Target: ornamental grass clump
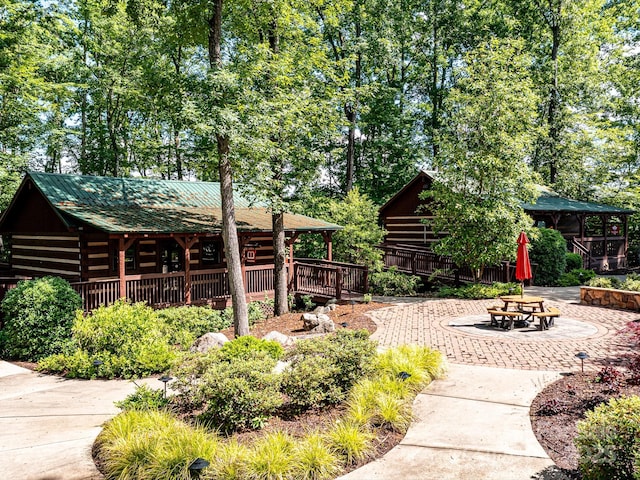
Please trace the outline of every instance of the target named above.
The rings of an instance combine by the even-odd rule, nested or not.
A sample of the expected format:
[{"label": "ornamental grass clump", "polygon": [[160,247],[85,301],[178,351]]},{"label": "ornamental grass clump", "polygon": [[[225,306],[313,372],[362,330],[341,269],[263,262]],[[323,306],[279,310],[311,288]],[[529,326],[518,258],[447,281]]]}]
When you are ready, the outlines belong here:
[{"label": "ornamental grass clump", "polygon": [[280,480],[290,478],[295,467],[294,446],[294,439],[289,435],[283,432],[272,432],[266,434],[252,445],[248,453],[245,464],[245,477],[254,480]]},{"label": "ornamental grass clump", "polygon": [[323,435],[316,431],[308,433],[305,437],[295,443],[293,451],[294,462],[292,474],[292,478],[303,480],[326,480],[334,478],[339,473],[341,465],[340,459],[336,452],[333,451]]},{"label": "ornamental grass clump", "polygon": [[403,345],[377,355],[377,366],[380,374],[395,379],[402,379],[404,384],[408,385],[413,391],[419,391],[431,382],[432,380],[440,378],[444,372],[444,360],[441,352],[420,346],[414,345]]},{"label": "ornamental grass clump", "polygon": [[207,470],[207,479],[216,480],[241,480],[246,478],[245,473],[247,459],[249,455],[249,448],[235,439],[231,438],[221,443],[215,457],[212,459],[210,467]]},{"label": "ornamental grass clump", "polygon": [[341,419],[336,422],[326,434],[327,441],[331,447],[340,457],[345,464],[350,465],[357,463],[365,459],[373,450],[372,443],[375,438],[375,436],[368,427],[363,427],[361,423],[357,423],[353,421],[346,421]]}]

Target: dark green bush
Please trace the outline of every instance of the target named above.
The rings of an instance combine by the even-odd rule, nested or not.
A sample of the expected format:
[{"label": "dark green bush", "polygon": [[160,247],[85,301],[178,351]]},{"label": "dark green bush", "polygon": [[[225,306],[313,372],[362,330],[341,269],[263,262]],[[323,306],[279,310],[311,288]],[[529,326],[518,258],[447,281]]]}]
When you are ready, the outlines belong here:
[{"label": "dark green bush", "polygon": [[580,255],[575,253],[567,252],[566,255],[566,264],[565,268],[566,272],[570,272],[570,271],[583,268],[583,261]]},{"label": "dark green bush", "polygon": [[542,228],[538,230],[539,236],[532,240],[529,254],[531,262],[537,264],[534,281],[536,285],[549,286],[556,285],[561,275],[565,272],[566,264],[566,241],[557,230]]},{"label": "dark green bush", "polygon": [[[39,366],[43,370],[59,372],[66,372],[68,376],[86,378],[87,372],[91,372],[90,377],[122,377],[129,378],[146,375],[167,370],[175,356],[175,351],[167,342],[164,332],[166,326],[154,310],[142,303],[132,304],[121,300],[108,307],[102,306],[85,316],[78,312],[73,325],[73,340],[76,350],[64,355],[53,356],[43,360]],[[83,362],[87,360],[92,361],[98,360],[102,362],[98,367],[88,368]]]},{"label": "dark green bush", "polygon": [[222,315],[221,310],[215,310],[209,307],[183,306],[181,307],[173,307],[162,309],[157,311],[158,316],[167,326],[166,333],[168,337],[168,342],[173,345],[179,345],[183,348],[189,348],[197,338],[208,332],[217,332],[226,328],[232,325],[232,318]]},{"label": "dark green bush", "polygon": [[316,356],[328,359],[337,369],[338,373],[334,376],[333,380],[342,394],[348,391],[354,383],[373,372],[376,353],[376,344],[369,339],[369,333],[365,330],[356,331],[346,330],[340,330],[334,335],[313,339],[298,341],[292,350],[285,357],[295,363],[301,359]]},{"label": "dark green bush", "polygon": [[49,355],[61,352],[71,336],[71,328],[76,310],[82,307],[81,297],[75,292],[65,280],[55,277],[45,277],[35,280],[20,281],[17,287],[7,292],[1,307],[6,322],[0,334],[0,353],[5,357],[31,361],[35,361]]},{"label": "dark green bush", "polygon": [[254,358],[236,359],[230,362],[224,361],[212,363],[200,379],[194,403],[204,405],[204,409],[199,418],[204,424],[227,434],[244,429],[261,427],[266,421],[282,404],[283,399],[280,393],[280,376],[273,372],[276,360],[265,354],[255,354]]},{"label": "dark green bush", "polygon": [[336,381],[336,377],[340,374],[340,369],[330,358],[314,355],[310,356],[299,356],[294,358],[291,364],[282,374],[282,392],[288,396],[288,403],[295,411],[299,411],[336,404],[345,399],[345,393],[341,389]]},{"label": "dark green bush", "polygon": [[596,273],[592,270],[580,269],[575,269],[567,273],[562,274],[558,280],[557,285],[564,287],[573,286],[577,286],[586,284],[596,277]]},{"label": "dark green bush", "polygon": [[511,294],[519,294],[521,289],[520,284],[510,283],[504,283],[496,282],[491,285],[475,284],[464,285],[460,287],[444,286],[440,287],[436,295],[442,298],[482,299],[495,298],[499,296]]},{"label": "dark green bush", "polygon": [[399,273],[396,267],[392,267],[387,270],[370,274],[369,282],[370,290],[373,294],[389,296],[408,296],[415,295],[418,290],[422,287],[422,281],[419,276],[408,275],[403,273]]},{"label": "dark green bush", "polygon": [[587,412],[585,420],[578,422],[578,433],[575,441],[579,456],[579,468],[584,480],[631,480],[640,478],[640,397],[632,396],[631,397],[613,398],[607,403],[597,406],[593,411]]},{"label": "dark green bush", "polygon": [[276,360],[282,357],[284,353],[284,349],[278,342],[256,338],[247,334],[246,336],[241,336],[223,345],[220,351],[223,359],[230,361],[237,359],[247,359],[252,357],[259,352],[264,352],[269,356]]}]

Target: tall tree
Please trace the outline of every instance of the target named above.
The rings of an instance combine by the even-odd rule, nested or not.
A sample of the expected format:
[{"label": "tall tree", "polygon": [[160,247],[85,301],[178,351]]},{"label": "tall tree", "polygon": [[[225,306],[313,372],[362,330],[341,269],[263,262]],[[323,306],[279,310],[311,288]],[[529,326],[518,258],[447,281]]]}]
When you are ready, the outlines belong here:
[{"label": "tall tree", "polygon": [[451,115],[447,129],[440,142],[442,151],[435,161],[438,171],[432,189],[426,194],[433,198],[435,231],[448,233],[435,245],[436,252],[451,255],[456,265],[469,265],[472,269],[476,280],[480,280],[484,266],[496,264],[503,259],[515,257],[517,233],[531,224],[520,206],[520,202],[533,200],[535,194],[532,174],[524,162],[533,146],[536,97],[528,74],[529,58],[522,54],[522,42],[493,40],[464,55],[460,83],[451,93],[447,101],[447,110]]}]

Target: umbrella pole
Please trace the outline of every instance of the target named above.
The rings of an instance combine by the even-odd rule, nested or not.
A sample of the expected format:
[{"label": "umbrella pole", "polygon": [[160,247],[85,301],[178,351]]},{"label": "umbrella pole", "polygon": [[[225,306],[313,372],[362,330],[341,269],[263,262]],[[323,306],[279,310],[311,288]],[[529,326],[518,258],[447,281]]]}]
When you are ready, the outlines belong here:
[{"label": "umbrella pole", "polygon": [[521,284],[521,298],[523,298],[524,290],[524,281],[522,281]]}]

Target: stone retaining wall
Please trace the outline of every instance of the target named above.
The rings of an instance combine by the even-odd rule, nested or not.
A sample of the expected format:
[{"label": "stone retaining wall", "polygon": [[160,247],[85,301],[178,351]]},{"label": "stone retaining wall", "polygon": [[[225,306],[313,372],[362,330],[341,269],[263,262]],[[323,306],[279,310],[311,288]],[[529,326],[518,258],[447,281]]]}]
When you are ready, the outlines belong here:
[{"label": "stone retaining wall", "polygon": [[606,288],[588,287],[581,287],[580,296],[581,300],[581,304],[604,307],[640,311],[640,292],[636,292]]}]

